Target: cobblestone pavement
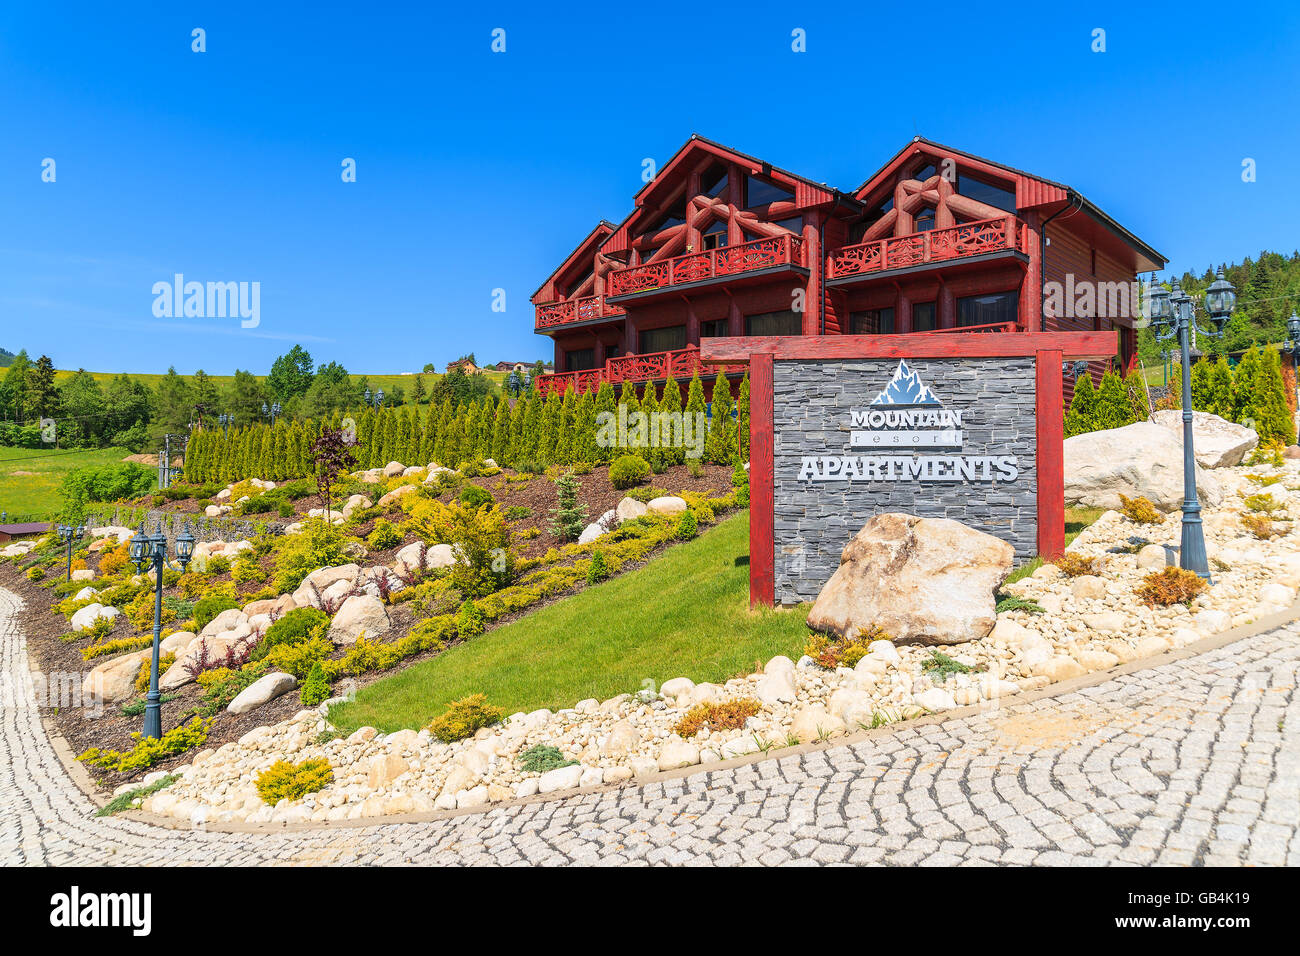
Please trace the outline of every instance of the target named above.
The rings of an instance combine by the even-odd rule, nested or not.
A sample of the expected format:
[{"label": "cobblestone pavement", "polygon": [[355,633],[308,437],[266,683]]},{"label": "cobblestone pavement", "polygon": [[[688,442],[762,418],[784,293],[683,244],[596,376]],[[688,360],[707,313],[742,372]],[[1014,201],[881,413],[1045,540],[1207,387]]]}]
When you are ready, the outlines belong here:
[{"label": "cobblestone pavement", "polygon": [[[864,742],[637,787],[437,821],[351,828],[237,834],[171,830],[121,818],[95,819],[92,805],[69,780],[45,734],[34,707],[6,705],[0,714],[0,864],[306,864],[495,863],[499,864],[632,863],[760,864],[869,863],[946,865],[1029,864],[1300,864],[1300,694],[1300,625],[1292,624],[1193,658],[1126,675],[1089,688],[936,724],[907,728]],[[5,676],[27,673],[25,642],[16,625],[17,597],[0,588],[0,652]]]}]

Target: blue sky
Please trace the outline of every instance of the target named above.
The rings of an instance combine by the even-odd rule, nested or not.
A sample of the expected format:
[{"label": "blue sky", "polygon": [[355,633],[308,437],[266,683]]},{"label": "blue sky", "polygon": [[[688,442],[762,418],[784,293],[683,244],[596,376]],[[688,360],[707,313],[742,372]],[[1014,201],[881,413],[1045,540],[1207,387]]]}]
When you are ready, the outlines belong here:
[{"label": "blue sky", "polygon": [[[549,340],[534,335],[529,296],[596,221],[626,216],[646,157],[662,164],[693,131],[842,189],[853,189],[916,133],[1070,184],[1167,256],[1177,271],[1298,245],[1300,11],[1292,3],[1043,5],[955,5],[747,4],[729,14],[697,4],[475,4],[453,13],[432,4],[224,4],[7,4],[0,14],[0,346],[50,354],[58,367],[113,371],[262,371],[295,342],[356,372],[408,372],[473,350],[481,361],[550,357]],[[260,325],[244,330],[236,319],[156,319],[152,286],[178,272],[193,280],[261,282]],[[491,53],[491,30],[506,29],[506,53]],[[343,158],[357,160],[357,182],[340,181]],[[190,51],[194,27],[206,30],[207,52]],[[807,53],[791,51],[793,29],[806,30]],[[1244,158],[1257,162],[1257,182],[1241,182]],[[56,182],[40,181],[44,158],[55,159]],[[1106,53],[1089,49],[1096,28],[1106,30]],[[491,311],[495,288],[506,289],[506,312]]]}]

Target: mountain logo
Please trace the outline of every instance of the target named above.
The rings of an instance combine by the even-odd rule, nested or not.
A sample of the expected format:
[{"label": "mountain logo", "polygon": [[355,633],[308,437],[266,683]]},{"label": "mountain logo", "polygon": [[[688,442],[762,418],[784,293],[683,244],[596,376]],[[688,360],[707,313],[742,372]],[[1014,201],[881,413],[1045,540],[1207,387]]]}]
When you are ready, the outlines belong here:
[{"label": "mountain logo", "polygon": [[870,406],[893,405],[917,406],[922,405],[938,405],[942,404],[934,394],[921,380],[918,374],[911,369],[904,359],[900,361],[889,384],[871,401]]}]

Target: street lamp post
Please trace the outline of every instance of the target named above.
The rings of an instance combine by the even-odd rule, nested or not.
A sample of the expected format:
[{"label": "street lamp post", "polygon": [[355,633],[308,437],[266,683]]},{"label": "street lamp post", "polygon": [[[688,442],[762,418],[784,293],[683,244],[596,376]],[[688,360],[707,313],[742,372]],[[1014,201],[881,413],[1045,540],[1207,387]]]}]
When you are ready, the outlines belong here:
[{"label": "street lamp post", "polygon": [[233,421],[233,416],[227,413],[221,413],[218,417],[218,421],[223,429],[223,437],[228,436],[228,430]]},{"label": "street lamp post", "polygon": [[276,402],[269,406],[264,402],[261,407],[262,416],[270,418],[271,425],[274,426],[276,417],[282,410],[280,403]]},{"label": "street lamp post", "polygon": [[86,529],[84,525],[70,525],[59,524],[56,529],[60,538],[66,546],[67,552],[67,565],[66,580],[70,581],[72,555],[74,542],[79,540],[84,534]]},{"label": "street lamp post", "polygon": [[1231,315],[1236,299],[1235,289],[1219,269],[1216,280],[1208,287],[1205,297],[1205,309],[1215,326],[1214,331],[1198,328],[1196,321],[1193,298],[1183,292],[1178,281],[1174,282],[1172,292],[1156,285],[1153,278],[1149,295],[1149,308],[1158,341],[1178,336],[1181,353],[1181,378],[1183,433],[1184,497],[1180,549],[1180,566],[1197,574],[1211,583],[1196,484],[1196,467],[1193,443],[1193,417],[1191,383],[1190,334],[1194,330],[1209,337],[1220,337]]},{"label": "street lamp post", "polygon": [[[130,557],[137,569],[150,564],[155,572],[155,609],[149,690],[147,695],[142,732],[144,738],[161,738],[161,703],[158,691],[163,577],[169,543],[159,524],[153,535],[147,534],[142,523],[130,542]],[[192,556],[195,542],[187,524],[176,540],[176,555],[184,572]]]},{"label": "street lamp post", "polygon": [[1293,311],[1292,316],[1287,320],[1288,344],[1290,348],[1293,368],[1293,389],[1300,387],[1300,376],[1297,372],[1297,352],[1300,348],[1300,315]]},{"label": "street lamp post", "polygon": [[364,393],[364,401],[377,409],[383,406],[384,394],[382,388],[372,395],[371,391],[367,388]]}]

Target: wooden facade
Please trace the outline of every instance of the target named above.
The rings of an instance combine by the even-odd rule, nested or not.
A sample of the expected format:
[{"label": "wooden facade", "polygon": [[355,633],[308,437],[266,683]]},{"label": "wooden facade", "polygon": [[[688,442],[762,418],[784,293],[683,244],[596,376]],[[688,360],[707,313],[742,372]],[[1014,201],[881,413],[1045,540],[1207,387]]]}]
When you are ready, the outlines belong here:
[{"label": "wooden facade", "polygon": [[[920,138],[914,139],[857,189],[846,194],[695,135],[634,198],[634,210],[620,223],[600,222],[534,294],[535,330],[554,339],[555,372],[538,380],[543,391],[590,390],[602,382],[662,383],[670,374],[680,382],[698,370],[709,387],[717,375],[736,377],[744,368],[700,364],[701,341],[746,336],[820,336],[973,332],[1119,331],[1119,361],[1126,367],[1136,360],[1136,274],[1164,268],[1165,259],[1069,187]],[[1100,358],[1089,365],[1098,375],[1110,362]]]}]

